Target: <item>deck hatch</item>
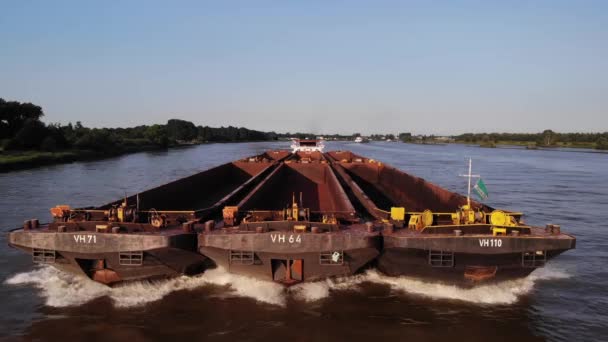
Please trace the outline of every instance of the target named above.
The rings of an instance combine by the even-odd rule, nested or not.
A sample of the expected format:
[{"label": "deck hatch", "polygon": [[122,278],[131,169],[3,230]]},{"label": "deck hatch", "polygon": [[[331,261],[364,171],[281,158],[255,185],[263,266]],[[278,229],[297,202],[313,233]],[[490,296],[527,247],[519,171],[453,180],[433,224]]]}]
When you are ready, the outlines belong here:
[{"label": "deck hatch", "polygon": [[531,268],[544,267],[546,262],[546,252],[544,251],[534,251],[530,252],[523,252],[522,255],[522,267],[529,267]]},{"label": "deck hatch", "polygon": [[34,248],[32,252],[32,259],[34,263],[54,263],[56,258],[56,252],[57,251],[53,250]]},{"label": "deck hatch", "polygon": [[343,265],[344,263],[344,256],[343,251],[332,251],[330,252],[323,252],[319,254],[319,261],[320,265]]},{"label": "deck hatch", "polygon": [[428,263],[433,267],[454,267],[454,252],[443,251],[429,250],[429,256]]},{"label": "deck hatch", "polygon": [[252,251],[230,250],[230,264],[252,265],[254,264],[254,252]]},{"label": "deck hatch", "polygon": [[143,252],[141,251],[132,251],[128,252],[119,252],[119,265],[136,266],[141,266],[143,263]]}]

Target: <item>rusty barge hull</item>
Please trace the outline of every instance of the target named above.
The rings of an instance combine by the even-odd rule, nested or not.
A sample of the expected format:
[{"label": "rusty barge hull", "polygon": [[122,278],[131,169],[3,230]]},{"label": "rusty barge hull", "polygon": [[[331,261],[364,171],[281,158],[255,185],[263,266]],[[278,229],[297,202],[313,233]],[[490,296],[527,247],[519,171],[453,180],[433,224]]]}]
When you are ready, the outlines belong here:
[{"label": "rusty barge hull", "polygon": [[199,235],[199,252],[231,272],[266,280],[275,281],[288,285],[303,281],[313,281],[335,276],[352,275],[373,261],[379,254],[381,240],[378,232],[369,232],[365,225],[357,224],[357,213],[323,154],[319,152],[300,152],[295,153],[271,173],[237,205],[242,217],[241,222]]},{"label": "rusty barge hull", "polygon": [[488,254],[466,252],[462,253],[447,253],[443,250],[443,256],[439,256],[442,250],[436,251],[437,259],[433,265],[431,259],[432,254],[430,250],[410,248],[389,248],[384,250],[382,255],[378,260],[377,268],[383,273],[392,276],[405,276],[427,281],[437,282],[464,287],[470,287],[480,284],[484,284],[524,278],[539,267],[544,267],[546,262],[567,250],[568,249],[548,251],[542,261],[538,260],[528,266],[524,266],[522,253],[502,253],[488,257]]},{"label": "rusty barge hull", "polygon": [[[518,224],[499,226],[488,224],[490,214],[495,209],[474,201],[470,203],[471,210],[482,214],[479,221],[461,225],[444,213],[455,213],[468,203],[466,197],[449,191],[422,179],[403,172],[389,165],[356,155],[348,151],[334,151],[327,154],[334,168],[353,197],[357,199],[370,217],[383,223],[383,247],[377,261],[378,270],[393,276],[407,276],[465,286],[471,286],[480,283],[521,278],[526,276],[538,267],[543,267],[549,260],[570,249],[575,248],[575,239],[571,236],[560,232]],[[390,210],[395,207],[407,208],[408,212],[421,213],[425,210],[431,212],[434,224],[426,227],[408,227],[408,221],[413,214],[396,221],[391,219]],[[521,221],[521,213],[506,213],[516,220]]]},{"label": "rusty barge hull", "polygon": [[432,234],[435,236],[425,236],[411,237],[399,231],[383,235],[384,249],[378,260],[378,269],[386,274],[394,276],[407,276],[465,286],[475,285],[478,281],[489,282],[511,280],[524,277],[539,267],[544,267],[549,260],[570,249],[575,248],[575,240],[568,235],[560,236],[548,235],[544,238],[540,232],[537,237],[519,236],[493,236],[488,226],[488,234],[465,234],[458,236],[451,234]]},{"label": "rusty barge hull", "polygon": [[[26,221],[24,228],[12,230],[9,234],[9,245],[32,255],[32,260],[36,263],[47,264],[68,272],[87,276],[96,281],[110,285],[122,282],[200,273],[213,264],[208,258],[198,253],[196,231],[203,229],[205,220],[210,219],[220,211],[222,207],[238,201],[265,176],[277,166],[277,162],[287,157],[287,151],[270,152],[222,165],[101,206],[75,209],[57,209],[65,215],[55,216],[52,223],[40,225]],[[120,207],[123,202],[134,205]]]},{"label": "rusty barge hull", "polygon": [[[266,280],[276,281],[289,285],[296,282],[321,280],[330,277],[353,275],[372,261],[379,255],[380,241],[378,234],[368,234],[363,227],[351,227],[345,230],[331,232],[329,227],[314,225],[322,231],[314,233],[309,230],[296,232],[292,229],[280,229],[271,223],[264,226],[262,234],[245,230],[205,233],[199,236],[199,250],[218,264],[231,272]],[[309,222],[299,222],[299,224],[311,226]],[[275,224],[282,225],[282,221]]]},{"label": "rusty barge hull", "polygon": [[10,245],[31,254],[34,262],[53,266],[63,271],[84,276],[105,284],[116,284],[122,282],[146,279],[165,278],[185,274],[190,275],[202,272],[209,264],[209,259],[195,252],[196,239],[190,234],[186,235],[180,230],[161,235],[111,234],[78,229],[71,232],[56,232],[50,231],[42,233],[25,233],[17,231],[10,233]]}]

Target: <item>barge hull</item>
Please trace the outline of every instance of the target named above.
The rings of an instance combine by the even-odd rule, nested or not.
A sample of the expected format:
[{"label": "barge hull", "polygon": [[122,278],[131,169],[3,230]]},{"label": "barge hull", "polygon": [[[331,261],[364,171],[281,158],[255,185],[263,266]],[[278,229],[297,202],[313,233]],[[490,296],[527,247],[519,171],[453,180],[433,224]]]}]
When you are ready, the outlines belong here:
[{"label": "barge hull", "polygon": [[[536,269],[544,266],[546,262],[567,250],[555,250],[547,252],[543,262],[535,265],[523,266],[522,253],[509,253],[492,255],[465,253],[455,253],[443,259],[447,263],[442,266],[432,266],[430,259],[430,250],[394,248],[384,250],[377,263],[378,269],[383,273],[390,276],[402,276],[411,277],[427,281],[443,283],[450,285],[457,285],[463,287],[469,287],[477,285],[524,278]],[[469,276],[470,271],[481,270],[485,273],[480,276]]]},{"label": "barge hull", "polygon": [[[455,213],[468,202],[466,197],[448,191],[422,179],[407,174],[388,165],[344,151],[327,153],[337,174],[356,199],[372,217],[387,223],[388,229],[383,230],[383,247],[377,263],[379,270],[391,276],[403,275],[467,286],[480,282],[497,281],[524,277],[557,255],[575,247],[576,240],[572,236],[529,226],[517,225],[498,227],[499,235],[494,233],[495,226],[483,222],[484,216],[478,221],[464,225],[452,222],[452,218],[444,213]],[[430,210],[434,213],[443,212],[443,217],[434,214],[435,225],[424,227],[406,225],[410,217],[404,216],[401,222],[394,221],[389,211],[393,207],[402,207],[414,212]],[[471,200],[471,209],[483,211],[487,215],[495,209]],[[519,220],[522,214],[509,213]]]},{"label": "barge hull", "polygon": [[[389,275],[411,276],[463,285],[470,285],[480,281],[496,281],[513,279],[525,277],[537,268],[542,267],[551,259],[566,251],[575,247],[575,239],[566,234],[539,236],[490,236],[486,235],[466,236],[403,236],[384,234],[384,249],[378,259],[378,267],[380,271]],[[488,272],[487,276],[474,276],[475,270]]]},{"label": "barge hull", "polygon": [[32,255],[32,259],[35,263],[46,264],[67,272],[85,276],[108,285],[128,281],[146,279],[171,277],[183,274],[195,274],[201,272],[209,264],[209,260],[204,256],[196,253],[196,234],[158,235],[113,234],[89,232],[65,232],[61,233],[51,232],[30,232],[19,229],[9,233],[9,245]]},{"label": "barge hull", "polygon": [[[212,247],[201,247],[200,252],[210,258],[218,265],[233,273],[239,274],[263,280],[280,282],[287,285],[304,281],[318,281],[329,277],[346,276],[354,274],[375,259],[379,254],[377,249],[371,248],[354,249],[343,251],[342,257],[344,261],[336,264],[321,264],[320,258],[322,253],[316,252],[292,253],[254,252],[252,262],[245,264],[231,260],[231,254],[235,251]],[[328,256],[334,252],[326,252]],[[291,270],[288,276],[287,269]]]},{"label": "barge hull", "polygon": [[212,261],[197,252],[197,229],[201,230],[201,222],[217,213],[224,206],[236,203],[264,177],[276,167],[278,162],[289,156],[288,152],[274,151],[224,164],[98,207],[72,209],[68,206],[60,206],[51,209],[55,221],[45,225],[27,223],[23,229],[15,229],[9,233],[9,245],[29,253],[35,263],[45,263],[65,271],[86,276],[96,281],[110,285],[121,282],[201,273]]},{"label": "barge hull", "polygon": [[[292,230],[273,230],[262,233],[257,233],[252,231],[226,232],[217,231],[199,234],[199,252],[213,260],[217,264],[232,272],[254,277],[259,279],[285,282],[285,269],[291,261],[298,261],[294,267],[302,269],[297,277],[288,277],[300,281],[314,281],[329,277],[351,275],[357,272],[367,265],[371,263],[380,255],[381,239],[379,233],[369,233],[361,226],[355,226],[348,231],[325,232],[315,233],[308,232],[302,233],[296,233]],[[304,222],[285,222],[286,225],[307,224]],[[265,223],[272,227],[283,224],[281,222]],[[264,223],[257,223],[264,228]]]}]

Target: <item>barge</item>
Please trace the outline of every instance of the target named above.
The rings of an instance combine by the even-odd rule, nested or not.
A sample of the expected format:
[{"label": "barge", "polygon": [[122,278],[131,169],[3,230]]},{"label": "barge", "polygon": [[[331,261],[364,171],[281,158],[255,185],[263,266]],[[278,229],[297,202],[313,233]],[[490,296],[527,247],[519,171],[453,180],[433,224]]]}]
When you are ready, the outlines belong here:
[{"label": "barge", "polygon": [[568,250],[575,248],[575,237],[561,232],[561,226],[551,224],[544,227],[534,227],[524,224],[523,213],[498,210],[470,199],[470,167],[469,173],[469,193],[467,197],[452,192],[424,180],[401,171],[389,165],[345,151],[328,152],[334,168],[369,215],[382,230],[383,250],[377,261],[378,269],[388,275],[397,276],[401,275],[465,286],[471,286],[482,282],[506,280],[524,277],[537,268],[542,267],[551,259]]},{"label": "barge", "polygon": [[217,225],[218,229],[201,233],[199,237],[199,251],[229,271],[289,285],[304,281],[320,280],[328,277],[352,275],[373,261],[379,255],[381,244],[380,233],[359,222],[358,215],[322,152],[307,149],[297,150],[271,173],[236,206],[224,208],[222,221]]},{"label": "barge", "polygon": [[31,254],[34,263],[48,264],[64,271],[83,275],[101,283],[110,285],[126,281],[168,277],[184,274],[196,274],[213,264],[204,256],[197,253],[197,230],[201,230],[210,217],[220,211],[223,206],[233,204],[290,153],[282,151],[275,151],[225,164],[98,207],[75,208],[65,205],[60,205],[51,209],[52,222],[41,225],[37,219],[26,220],[23,227],[10,231],[8,239],[9,245]]},{"label": "barge", "polygon": [[288,285],[331,277],[351,275],[372,266],[391,276],[409,276],[463,286],[524,277],[558,255],[575,247],[575,237],[562,233],[559,226],[534,227],[525,224],[522,213],[495,209],[470,198],[470,180],[473,176],[469,170],[469,193],[465,196],[452,192],[381,162],[346,151],[323,152],[324,144],[314,140],[294,141],[291,151],[276,150],[228,163],[101,206],[73,209],[63,204],[51,209],[52,222],[40,225],[37,219],[25,221],[24,226],[9,232],[9,245],[31,254],[33,262],[49,264],[68,272],[82,274],[96,281],[110,285],[126,281],[200,273],[209,267],[220,266],[231,272]]}]

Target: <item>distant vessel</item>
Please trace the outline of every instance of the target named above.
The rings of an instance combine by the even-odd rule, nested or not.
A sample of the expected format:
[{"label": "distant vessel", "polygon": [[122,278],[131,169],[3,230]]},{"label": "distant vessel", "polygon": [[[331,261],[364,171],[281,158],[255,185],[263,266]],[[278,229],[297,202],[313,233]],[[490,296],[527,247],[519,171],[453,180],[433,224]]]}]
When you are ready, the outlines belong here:
[{"label": "distant vessel", "polygon": [[357,136],[354,141],[356,143],[361,143],[363,142],[363,138],[359,136]]},{"label": "distant vessel", "polygon": [[292,139],[292,145],[291,143],[292,152],[295,153],[299,151],[302,152],[323,152],[325,147],[323,139]]},{"label": "distant vessel", "polygon": [[464,286],[472,286],[485,282],[523,277],[566,250],[575,248],[575,237],[562,233],[559,225],[548,225],[544,228],[528,226],[523,222],[522,213],[498,210],[470,199],[471,169],[469,165],[469,192],[466,198],[378,161],[357,155],[349,151],[322,152],[324,147],[321,140],[294,140],[291,151],[276,150],[228,163],[102,206],[75,209],[64,205],[50,209],[54,221],[42,225],[35,219],[25,221],[23,226],[9,232],[9,244],[30,254],[34,262],[49,264],[66,271],[85,275],[96,281],[109,285],[125,281],[198,273],[219,264],[231,272],[289,285],[331,277],[352,275],[375,264],[385,274],[414,276]]}]

